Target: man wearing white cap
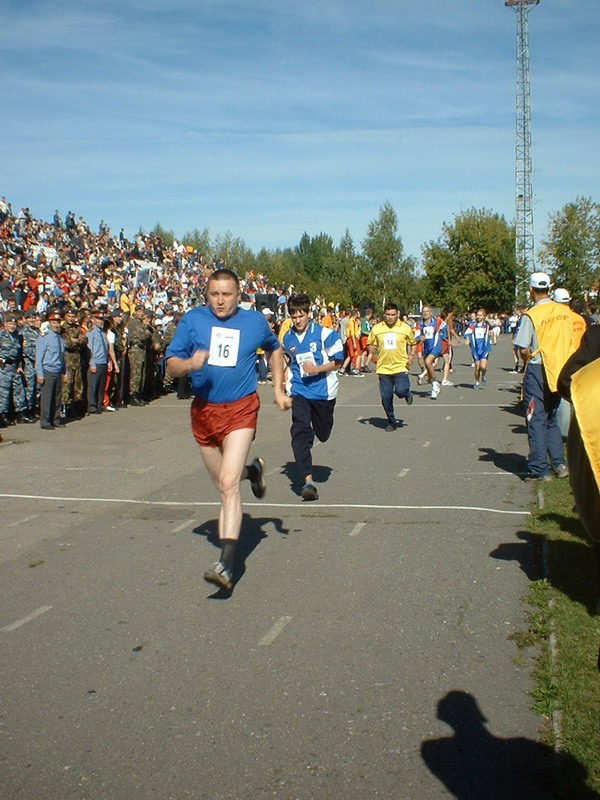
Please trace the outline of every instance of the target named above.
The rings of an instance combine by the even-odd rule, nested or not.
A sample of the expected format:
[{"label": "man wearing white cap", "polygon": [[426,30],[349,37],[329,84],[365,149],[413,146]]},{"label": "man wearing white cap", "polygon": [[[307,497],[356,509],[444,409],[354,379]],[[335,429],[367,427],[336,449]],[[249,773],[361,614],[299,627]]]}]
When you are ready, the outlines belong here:
[{"label": "man wearing white cap", "polygon": [[525,313],[514,343],[520,350],[525,366],[523,390],[529,446],[528,467],[530,480],[550,480],[552,471],[559,477],[567,477],[568,471],[564,457],[562,439],[556,416],[560,398],[557,392],[557,377],[567,359],[576,349],[585,329],[585,321],[565,305],[554,301],[548,296],[553,283],[547,273],[537,272],[530,276],[530,296],[534,305]]},{"label": "man wearing white cap", "polygon": [[553,297],[554,301],[562,304],[569,305],[571,298],[570,294],[568,290],[564,288],[557,288],[554,290]]}]

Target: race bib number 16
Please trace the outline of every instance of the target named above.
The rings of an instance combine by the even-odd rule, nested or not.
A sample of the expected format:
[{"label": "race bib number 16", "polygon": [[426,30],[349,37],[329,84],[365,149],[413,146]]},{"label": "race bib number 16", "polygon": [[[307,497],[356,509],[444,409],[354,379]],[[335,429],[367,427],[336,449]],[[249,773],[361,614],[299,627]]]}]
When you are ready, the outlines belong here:
[{"label": "race bib number 16", "polygon": [[213,327],[211,333],[210,345],[208,363],[213,366],[228,367],[235,367],[237,363],[240,337],[240,331],[217,327]]}]

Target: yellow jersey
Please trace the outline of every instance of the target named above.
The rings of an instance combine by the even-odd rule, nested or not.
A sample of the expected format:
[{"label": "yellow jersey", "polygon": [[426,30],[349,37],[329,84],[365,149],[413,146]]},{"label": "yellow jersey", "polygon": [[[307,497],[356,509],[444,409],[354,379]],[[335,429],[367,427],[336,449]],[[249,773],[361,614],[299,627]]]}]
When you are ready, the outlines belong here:
[{"label": "yellow jersey", "polygon": [[367,344],[376,347],[378,351],[376,373],[390,375],[408,371],[408,348],[415,345],[414,333],[408,324],[399,320],[391,328],[383,321],[376,324],[371,330],[368,337]]}]

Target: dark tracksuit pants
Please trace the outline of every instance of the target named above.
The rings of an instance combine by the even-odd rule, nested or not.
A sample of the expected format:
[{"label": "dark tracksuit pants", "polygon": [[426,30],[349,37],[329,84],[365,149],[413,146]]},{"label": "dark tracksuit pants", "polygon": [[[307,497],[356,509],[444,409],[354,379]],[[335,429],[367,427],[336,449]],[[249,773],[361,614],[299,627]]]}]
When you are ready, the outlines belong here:
[{"label": "dark tracksuit pants", "polygon": [[389,374],[378,374],[381,402],[389,422],[395,425],[397,421],[394,412],[394,393],[399,399],[404,399],[410,395],[410,380],[407,372],[388,375]]},{"label": "dark tracksuit pants", "polygon": [[333,428],[335,400],[309,400],[301,396],[292,396],[292,411],[291,440],[292,448],[297,467],[303,480],[312,472],[312,460],[311,449],[313,445],[315,436],[322,442],[327,441]]}]

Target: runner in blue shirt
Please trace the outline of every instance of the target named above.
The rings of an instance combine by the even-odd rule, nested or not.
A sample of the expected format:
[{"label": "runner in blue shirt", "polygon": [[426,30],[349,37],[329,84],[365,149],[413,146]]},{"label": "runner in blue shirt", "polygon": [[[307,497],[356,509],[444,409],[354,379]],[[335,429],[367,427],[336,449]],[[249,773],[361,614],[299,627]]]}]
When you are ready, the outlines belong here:
[{"label": "runner in blue shirt", "polygon": [[318,499],[318,492],[313,480],[311,451],[315,436],[322,442],[328,441],[332,431],[334,419],[334,410],[339,382],[337,371],[344,358],[343,347],[339,333],[319,325],[309,319],[310,299],[306,293],[293,295],[288,302],[288,311],[293,327],[283,336],[283,347],[290,360],[287,389],[292,399],[291,443],[297,467],[303,481],[301,495],[304,500],[310,501]]},{"label": "runner in blue shirt", "polygon": [[[422,348],[421,353],[424,363],[427,378],[432,386],[431,395],[432,399],[436,399],[441,389],[440,382],[435,379],[435,365],[438,358],[442,356],[442,341],[448,341],[447,325],[442,318],[434,318],[429,306],[424,306],[422,310],[422,318],[417,324],[414,337],[421,342]],[[420,386],[425,376],[421,373],[416,380]]]},{"label": "runner in blue shirt", "polygon": [[257,457],[246,467],[247,457],[255,434],[259,405],[257,390],[256,351],[260,348],[270,353],[275,402],[282,411],[292,405],[283,388],[283,355],[279,344],[262,313],[239,308],[240,288],[238,276],[229,269],[218,269],[209,277],[206,293],[207,306],[194,308],[182,317],[166,353],[166,370],[173,379],[191,375],[194,398],[191,409],[192,432],[200,447],[204,464],[221,497],[221,509],[219,517],[220,560],[204,575],[205,580],[229,591],[233,590],[233,563],[242,523],[241,480],[248,479],[255,497],[262,498],[266,491],[263,458]]},{"label": "runner in blue shirt", "polygon": [[486,376],[487,364],[491,348],[490,337],[490,326],[486,319],[486,310],[481,308],[477,311],[475,322],[471,322],[468,326],[464,334],[464,338],[470,347],[474,370],[474,390],[479,389],[487,380]]}]

